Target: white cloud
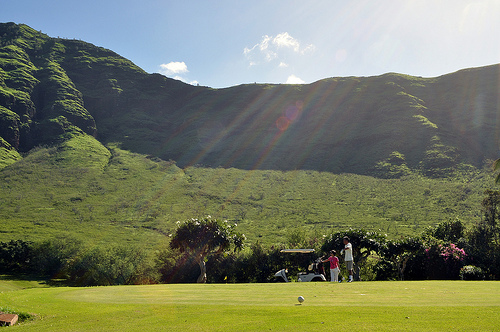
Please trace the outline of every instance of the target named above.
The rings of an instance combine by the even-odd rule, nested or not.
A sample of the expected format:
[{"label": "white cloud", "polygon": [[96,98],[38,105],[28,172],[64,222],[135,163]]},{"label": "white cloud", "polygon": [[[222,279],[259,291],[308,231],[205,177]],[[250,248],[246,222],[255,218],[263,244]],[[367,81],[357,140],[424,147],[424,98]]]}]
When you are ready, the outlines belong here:
[{"label": "white cloud", "polygon": [[309,44],[300,51],[301,54],[311,53],[315,51],[316,47],[312,44]]},{"label": "white cloud", "polygon": [[286,32],[279,34],[273,39],[273,44],[275,44],[279,49],[279,47],[283,47],[290,48],[294,50],[294,52],[299,52],[300,48],[300,44],[297,39],[296,39],[291,36]]},{"label": "white cloud", "polygon": [[164,75],[191,85],[197,85],[200,83],[196,80],[189,81],[186,78],[178,74],[184,74],[189,72],[189,71],[185,62],[171,62],[166,64],[161,64],[160,67],[159,73],[163,74]]},{"label": "white cloud", "polygon": [[254,50],[257,45],[255,45],[255,46],[251,48],[252,49],[245,47],[244,49],[244,53],[243,51],[244,55],[250,54],[253,50]]},{"label": "white cloud", "polygon": [[265,59],[268,63],[269,62],[277,58],[278,56],[279,55],[275,52],[268,50],[267,49],[264,53],[265,57]]},{"label": "white cloud", "polygon": [[171,62],[169,63],[160,65],[160,73],[165,75],[168,76],[175,74],[180,74],[189,72],[187,68],[187,65],[183,62]]},{"label": "white cloud", "polygon": [[199,85],[199,82],[197,80],[189,81],[183,77],[181,76],[175,75],[177,76],[172,77],[173,79],[178,80],[191,85]]},{"label": "white cloud", "polygon": [[303,84],[306,82],[304,81],[298,77],[292,74],[292,75],[289,76],[286,82],[286,84]]},{"label": "white cloud", "polygon": [[266,35],[262,37],[264,38],[263,39],[260,44],[258,44],[261,51],[263,51],[267,50],[268,46],[269,46],[269,42],[271,39],[272,38]]},{"label": "white cloud", "polygon": [[263,35],[261,41],[250,48],[248,47],[244,48],[243,53],[249,62],[250,66],[254,66],[261,63],[268,63],[274,60],[279,60],[279,67],[284,67],[289,65],[282,60],[287,55],[293,54],[302,55],[309,53],[314,52],[315,47],[312,43],[302,48],[299,41],[293,37],[286,31],[275,36]]},{"label": "white cloud", "polygon": [[284,62],[280,62],[279,66],[280,68],[284,68],[288,67],[288,64]]}]

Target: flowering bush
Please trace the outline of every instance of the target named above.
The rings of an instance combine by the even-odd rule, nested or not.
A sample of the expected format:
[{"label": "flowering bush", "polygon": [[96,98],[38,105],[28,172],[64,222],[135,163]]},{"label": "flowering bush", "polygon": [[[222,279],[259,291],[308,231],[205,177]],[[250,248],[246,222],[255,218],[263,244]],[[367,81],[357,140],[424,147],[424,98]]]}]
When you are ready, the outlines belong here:
[{"label": "flowering bush", "polygon": [[439,247],[441,251],[440,256],[444,258],[445,261],[452,260],[456,260],[461,261],[463,262],[467,255],[464,250],[458,247],[454,244],[450,242],[449,246],[445,246],[439,245]]},{"label": "flowering bush", "polygon": [[465,262],[467,255],[464,250],[452,243],[448,244],[439,244],[435,242],[425,249],[427,260],[427,274],[430,279],[458,279],[460,270]]}]

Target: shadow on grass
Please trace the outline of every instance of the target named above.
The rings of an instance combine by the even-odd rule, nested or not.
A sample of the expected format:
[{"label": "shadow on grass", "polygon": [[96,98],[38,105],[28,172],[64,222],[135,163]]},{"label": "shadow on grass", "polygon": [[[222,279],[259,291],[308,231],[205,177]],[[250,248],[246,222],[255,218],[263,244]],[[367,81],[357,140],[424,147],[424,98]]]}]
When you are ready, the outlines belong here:
[{"label": "shadow on grass", "polygon": [[[70,286],[68,280],[64,279],[54,279],[47,277],[43,277],[35,275],[25,274],[0,274],[0,281],[13,281],[20,282],[23,288],[49,287],[61,287]],[[37,285],[29,285],[30,282]],[[23,284],[24,281],[27,284]]]}]

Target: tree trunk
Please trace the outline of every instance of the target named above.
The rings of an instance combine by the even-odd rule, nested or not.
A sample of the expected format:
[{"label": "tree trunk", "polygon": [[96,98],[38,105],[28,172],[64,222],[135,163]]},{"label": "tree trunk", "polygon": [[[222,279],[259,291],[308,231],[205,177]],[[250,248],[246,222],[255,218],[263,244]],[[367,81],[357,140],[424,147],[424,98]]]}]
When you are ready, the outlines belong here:
[{"label": "tree trunk", "polygon": [[197,280],[197,283],[206,283],[207,279],[206,272],[206,265],[204,259],[204,257],[200,257],[199,256],[198,263],[200,267],[200,275]]},{"label": "tree trunk", "polygon": [[355,264],[354,263],[353,270],[353,276],[354,280],[359,281],[361,281],[360,272],[360,268],[362,264],[366,261],[366,257],[365,256],[361,256],[361,258],[360,256]]},{"label": "tree trunk", "polygon": [[404,272],[406,267],[407,261],[408,261],[410,257],[406,257],[406,258],[401,259],[401,261],[397,260],[395,260],[396,265],[398,269],[400,280],[400,281],[404,281]]},{"label": "tree trunk", "polygon": [[354,264],[353,269],[353,278],[355,281],[359,281],[361,280],[360,275],[360,266],[358,264]]}]

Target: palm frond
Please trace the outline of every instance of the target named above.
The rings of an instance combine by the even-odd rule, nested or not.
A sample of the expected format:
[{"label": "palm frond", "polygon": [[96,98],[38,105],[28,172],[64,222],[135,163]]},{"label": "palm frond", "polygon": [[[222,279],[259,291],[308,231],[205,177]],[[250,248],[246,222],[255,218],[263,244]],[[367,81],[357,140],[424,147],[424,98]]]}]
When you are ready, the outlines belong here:
[{"label": "palm frond", "polygon": [[[500,170],[500,157],[499,159],[495,160],[493,164],[493,171],[497,171]],[[500,172],[496,175],[495,180],[495,182],[496,184],[500,184]]]}]

